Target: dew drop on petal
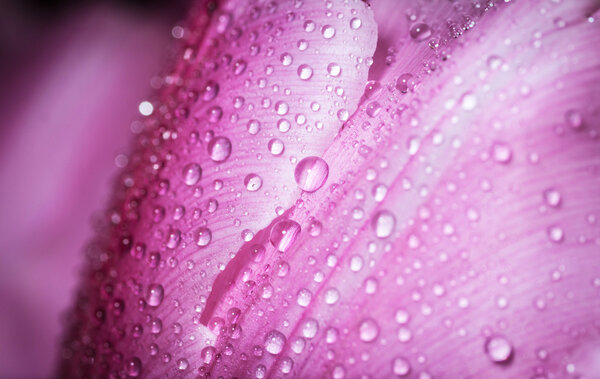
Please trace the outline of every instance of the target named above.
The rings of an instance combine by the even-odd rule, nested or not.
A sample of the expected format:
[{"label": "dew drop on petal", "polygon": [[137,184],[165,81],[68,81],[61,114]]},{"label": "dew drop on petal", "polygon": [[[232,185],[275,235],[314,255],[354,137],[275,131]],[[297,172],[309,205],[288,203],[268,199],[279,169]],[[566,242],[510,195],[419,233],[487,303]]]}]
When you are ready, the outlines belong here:
[{"label": "dew drop on petal", "polygon": [[425,39],[429,38],[432,34],[431,28],[427,24],[423,23],[418,23],[413,25],[410,29],[410,35],[412,39],[418,42],[424,41]]},{"label": "dew drop on petal", "polygon": [[370,318],[362,320],[359,326],[359,336],[362,341],[367,342],[372,342],[378,337],[379,333],[379,326],[376,321]]},{"label": "dew drop on petal", "polygon": [[164,290],[162,285],[158,284],[151,284],[148,288],[146,299],[146,301],[148,305],[153,307],[157,307],[162,303],[164,296]]},{"label": "dew drop on petal", "polygon": [[195,239],[197,246],[204,247],[208,245],[211,242],[212,236],[211,230],[205,227],[200,227],[195,233]]},{"label": "dew drop on petal", "polygon": [[301,228],[299,224],[292,220],[287,219],[279,221],[275,224],[271,230],[270,235],[270,241],[273,246],[278,250],[284,252],[288,250],[296,239],[300,232]]},{"label": "dew drop on petal", "polygon": [[513,353],[513,349],[511,343],[504,337],[499,335],[495,335],[486,339],[484,348],[487,355],[490,360],[495,363],[504,363],[509,361]]},{"label": "dew drop on petal", "polygon": [[563,241],[564,239],[564,232],[562,228],[558,226],[555,225],[551,226],[547,229],[548,238],[549,238],[551,242],[555,243],[559,243]]},{"label": "dew drop on petal", "polygon": [[551,207],[558,207],[561,203],[561,196],[560,192],[555,189],[551,188],[546,190],[545,190],[543,194],[546,204]]},{"label": "dew drop on petal", "polygon": [[410,372],[411,371],[411,367],[409,361],[402,357],[398,357],[393,360],[392,365],[392,370],[394,374],[400,377],[402,377],[407,376]]},{"label": "dew drop on petal", "polygon": [[284,53],[280,55],[280,60],[283,66],[288,66],[292,64],[293,62],[293,58],[291,54],[287,53]]},{"label": "dew drop on petal", "polygon": [[182,173],[185,184],[189,186],[195,185],[200,179],[202,174],[202,169],[198,164],[194,163],[190,163],[183,167]]},{"label": "dew drop on petal", "polygon": [[264,347],[267,352],[274,355],[280,354],[285,344],[286,340],[285,336],[280,332],[276,330],[272,330],[266,334],[264,342]]},{"label": "dew drop on petal", "polygon": [[582,114],[575,110],[570,110],[565,113],[565,119],[567,123],[571,128],[576,129],[580,129],[583,124],[583,119]]},{"label": "dew drop on petal", "polygon": [[511,147],[507,144],[503,142],[495,142],[492,147],[492,156],[495,161],[502,164],[507,164],[511,161],[512,157],[512,151]]},{"label": "dew drop on petal", "polygon": [[260,123],[258,120],[252,119],[248,121],[247,126],[247,131],[252,135],[256,135],[260,130]]},{"label": "dew drop on petal", "polygon": [[415,87],[415,83],[413,75],[409,73],[405,73],[405,74],[400,75],[397,80],[395,86],[400,92],[405,94],[406,93],[410,90],[412,91]]},{"label": "dew drop on petal", "polygon": [[271,154],[275,156],[278,156],[282,154],[284,150],[284,144],[280,139],[274,138],[268,142],[268,148]]},{"label": "dew drop on petal", "polygon": [[244,180],[244,184],[247,190],[251,192],[253,192],[258,191],[262,186],[262,182],[263,184],[262,178],[258,175],[254,173],[252,173],[245,176]]},{"label": "dew drop on petal", "polygon": [[362,24],[362,22],[360,18],[355,18],[357,17],[350,19],[350,25],[351,29],[356,30],[360,28]]},{"label": "dew drop on petal", "polygon": [[332,76],[333,77],[338,77],[341,73],[341,66],[338,64],[334,62],[328,64],[327,69],[328,74]]},{"label": "dew drop on petal", "polygon": [[321,32],[324,38],[326,39],[330,39],[334,37],[336,33],[336,31],[334,27],[330,25],[325,25],[321,28]]},{"label": "dew drop on petal", "polygon": [[386,210],[383,210],[378,212],[375,216],[372,221],[372,226],[375,233],[378,238],[386,238],[390,236],[394,232],[396,220],[394,215],[390,212]]},{"label": "dew drop on petal", "polygon": [[225,137],[215,137],[209,142],[208,147],[208,152],[212,160],[216,162],[223,162],[229,157],[231,153],[232,145],[229,139]]},{"label": "dew drop on petal", "polygon": [[131,377],[137,377],[141,374],[142,368],[142,364],[140,359],[136,357],[134,357],[128,360],[127,359],[126,365],[125,363],[127,375]]},{"label": "dew drop on petal", "polygon": [[307,192],[312,192],[316,191],[322,187],[328,178],[329,170],[328,164],[320,157],[312,156],[303,159],[297,164],[294,173],[294,177],[297,184],[301,189]]},{"label": "dew drop on petal", "polygon": [[308,80],[312,78],[313,74],[313,70],[310,66],[306,64],[303,64],[298,67],[297,73],[301,80]]}]

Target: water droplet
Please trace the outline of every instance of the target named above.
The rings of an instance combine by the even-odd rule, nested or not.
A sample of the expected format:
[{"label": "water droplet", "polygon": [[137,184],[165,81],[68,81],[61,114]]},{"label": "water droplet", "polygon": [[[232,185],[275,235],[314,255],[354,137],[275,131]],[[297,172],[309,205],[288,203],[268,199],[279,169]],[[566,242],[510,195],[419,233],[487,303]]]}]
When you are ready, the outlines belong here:
[{"label": "water droplet", "polygon": [[289,105],[286,103],[282,101],[280,101],[275,104],[275,110],[277,114],[281,115],[285,115],[288,113],[289,109]]},{"label": "water droplet", "polygon": [[301,306],[302,307],[307,307],[310,303],[312,299],[312,292],[307,289],[303,288],[297,294],[297,304]]},{"label": "water droplet", "polygon": [[276,138],[272,138],[268,143],[268,148],[271,154],[275,156],[278,156],[282,154],[284,150],[284,143],[280,140]]},{"label": "water droplet", "polygon": [[504,337],[499,335],[495,335],[490,337],[486,339],[485,346],[484,348],[487,355],[490,360],[495,363],[505,363],[509,361],[513,353],[513,349],[511,343]]},{"label": "water droplet", "polygon": [[303,158],[297,165],[294,172],[295,181],[301,189],[307,192],[314,192],[321,188],[327,180],[329,172],[329,168],[326,162],[322,159],[315,156]]},{"label": "water droplet", "polygon": [[319,329],[318,322],[314,319],[311,318],[306,320],[303,324],[302,329],[302,334],[305,338],[310,339],[314,338],[315,337]]},{"label": "water droplet", "polygon": [[582,114],[575,110],[570,110],[565,113],[565,119],[567,123],[571,128],[578,129],[582,127],[583,123],[583,119]]},{"label": "water droplet", "polygon": [[411,367],[409,361],[402,357],[398,357],[393,360],[392,365],[392,370],[394,374],[398,376],[403,377],[409,374],[411,370]]},{"label": "water droplet", "polygon": [[338,77],[341,73],[341,66],[338,64],[334,62],[328,64],[327,69],[328,74],[332,76],[333,77]]},{"label": "water droplet", "polygon": [[293,58],[291,54],[287,53],[284,53],[280,55],[280,60],[283,66],[288,66],[292,64],[293,62]]},{"label": "water droplet", "polygon": [[197,246],[204,247],[208,245],[211,242],[212,236],[211,230],[205,227],[200,227],[195,233],[195,239]]},{"label": "water droplet", "polygon": [[507,164],[511,161],[512,157],[512,151],[511,147],[507,144],[503,142],[495,142],[492,147],[492,156],[495,161],[502,164]]},{"label": "water droplet", "polygon": [[371,342],[375,340],[378,336],[379,332],[379,327],[375,320],[371,319],[372,318],[367,318],[362,321],[359,326],[359,335],[361,340],[365,342]]},{"label": "water droplet", "polygon": [[281,353],[285,344],[286,340],[285,336],[280,332],[276,330],[272,330],[266,334],[264,342],[264,346],[265,350],[271,354],[276,355]]},{"label": "water droplet", "polygon": [[225,137],[215,137],[209,142],[208,147],[208,152],[212,160],[216,162],[223,162],[229,157],[231,153],[232,145],[229,139]]},{"label": "water droplet", "polygon": [[418,23],[414,25],[413,25],[410,30],[410,35],[412,39],[418,42],[424,41],[425,39],[429,38],[432,34],[431,28],[427,24],[423,23]]},{"label": "water droplet", "polygon": [[189,363],[187,359],[183,358],[182,358],[177,361],[177,367],[179,371],[184,371],[188,369]]},{"label": "water droplet", "polygon": [[310,66],[306,64],[303,64],[298,67],[297,73],[301,80],[309,80],[313,75],[313,70]]},{"label": "water droplet", "polygon": [[194,163],[190,163],[183,167],[182,173],[185,184],[189,186],[195,185],[200,179],[202,174],[202,169],[198,164]]},{"label": "water droplet", "polygon": [[263,184],[262,178],[258,175],[254,173],[252,173],[247,175],[244,179],[244,184],[247,190],[251,192],[253,192],[258,191],[262,186],[262,182]]},{"label": "water droplet", "polygon": [[562,242],[564,239],[564,231],[559,226],[553,225],[555,226],[551,226],[547,229],[547,233],[549,238],[551,242],[558,243]]},{"label": "water droplet", "polygon": [[321,32],[324,38],[329,39],[333,38],[335,36],[336,32],[335,28],[333,26],[329,25],[325,25],[321,28]]},{"label": "water droplet", "polygon": [[133,377],[137,377],[141,374],[142,368],[142,364],[140,359],[136,357],[133,357],[126,362],[126,371],[128,376]]},{"label": "water droplet", "polygon": [[252,135],[256,135],[260,130],[260,123],[258,120],[252,119],[248,121],[247,126],[247,131]]},{"label": "water droplet", "polygon": [[237,60],[233,65],[233,70],[235,75],[241,75],[246,69],[247,65],[246,61],[242,60]]},{"label": "water droplet", "polygon": [[543,194],[546,204],[552,207],[558,207],[561,203],[561,194],[555,189],[550,188],[550,189],[545,190]]},{"label": "water droplet", "polygon": [[339,291],[335,288],[330,288],[325,291],[324,297],[325,303],[331,305],[335,304],[339,301],[340,295]]},{"label": "water droplet", "polygon": [[357,30],[358,29],[361,27],[362,23],[361,19],[355,17],[350,20],[350,25],[351,29]]},{"label": "water droplet", "polygon": [[147,294],[146,301],[148,305],[153,307],[157,307],[162,303],[164,296],[164,290],[162,285],[158,284],[151,284],[148,288]]},{"label": "water droplet", "polygon": [[472,110],[476,107],[477,103],[477,97],[471,92],[467,92],[463,95],[461,103],[463,109],[468,111]]},{"label": "water droplet", "polygon": [[286,219],[280,221],[273,226],[270,233],[270,241],[272,245],[280,251],[283,252],[287,251],[292,245],[301,231],[301,228],[299,224],[292,220]]},{"label": "water droplet", "polygon": [[415,85],[415,81],[413,75],[409,73],[407,73],[400,75],[397,80],[395,87],[402,93],[406,93],[410,90],[411,91],[414,89]]},{"label": "water droplet", "polygon": [[372,222],[372,226],[374,230],[377,237],[382,238],[387,238],[394,232],[396,220],[394,215],[390,212],[386,210],[382,210],[375,215]]}]

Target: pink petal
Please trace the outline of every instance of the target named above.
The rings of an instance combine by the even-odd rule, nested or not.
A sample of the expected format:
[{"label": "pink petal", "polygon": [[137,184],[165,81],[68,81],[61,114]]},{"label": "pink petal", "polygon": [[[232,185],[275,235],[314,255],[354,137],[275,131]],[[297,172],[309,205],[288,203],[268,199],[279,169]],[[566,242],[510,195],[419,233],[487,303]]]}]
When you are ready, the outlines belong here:
[{"label": "pink petal", "polygon": [[[263,271],[263,266],[281,254],[271,247],[265,252],[254,248],[257,241],[269,241],[283,251],[290,247],[300,228],[292,221],[278,222],[296,206],[303,189],[312,194],[326,191],[328,167],[317,159],[333,141],[346,118],[354,112],[362,94],[377,36],[372,16],[365,4],[357,0],[333,8],[319,0],[249,6],[246,1],[226,1],[215,10],[203,3],[196,8],[192,27],[183,30],[183,52],[172,74],[166,76],[160,100],[143,106],[142,113],[153,114],[144,121],[145,131],[136,136],[136,150],[129,158],[130,163],[120,178],[111,210],[107,214],[108,224],[96,243],[88,249],[89,269],[72,318],[73,326],[67,337],[62,375],[74,376],[113,373],[173,375],[178,371],[192,372],[201,366],[204,358],[198,353],[217,339],[219,320],[238,316],[227,308],[229,283]],[[272,230],[264,229],[271,224],[279,224]]]}]

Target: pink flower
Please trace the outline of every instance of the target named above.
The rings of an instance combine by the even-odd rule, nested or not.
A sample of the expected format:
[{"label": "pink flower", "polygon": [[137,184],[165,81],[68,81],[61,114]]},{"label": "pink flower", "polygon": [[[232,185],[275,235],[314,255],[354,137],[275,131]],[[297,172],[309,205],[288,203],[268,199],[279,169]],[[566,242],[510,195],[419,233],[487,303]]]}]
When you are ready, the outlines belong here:
[{"label": "pink flower", "polygon": [[180,56],[156,98],[139,106],[144,116],[98,237],[86,250],[87,264],[62,351],[61,377],[177,376],[244,377],[437,377],[594,377],[600,370],[599,188],[600,156],[598,132],[600,75],[598,43],[597,1],[484,1],[389,1],[331,0],[255,1],[199,2],[186,27],[173,29],[181,44]]}]

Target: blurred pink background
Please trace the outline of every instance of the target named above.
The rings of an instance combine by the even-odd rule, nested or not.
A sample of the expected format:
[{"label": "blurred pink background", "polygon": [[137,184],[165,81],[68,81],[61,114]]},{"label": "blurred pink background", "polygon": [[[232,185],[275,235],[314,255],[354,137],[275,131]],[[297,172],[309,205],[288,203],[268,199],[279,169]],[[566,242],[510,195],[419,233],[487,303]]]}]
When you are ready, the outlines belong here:
[{"label": "blurred pink background", "polygon": [[117,2],[76,7],[74,2],[5,1],[0,6],[0,56],[2,60],[0,110],[3,120],[0,130],[0,253],[0,377],[52,377],[61,334],[61,316],[68,307],[78,279],[78,270],[83,261],[82,248],[92,235],[92,215],[102,210],[110,189],[111,180],[117,169],[115,158],[128,147],[131,123],[135,120],[139,103],[150,93],[152,77],[160,73],[172,45],[171,29],[183,14],[184,2],[130,2],[123,4]]}]

